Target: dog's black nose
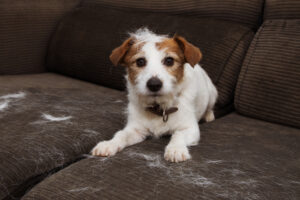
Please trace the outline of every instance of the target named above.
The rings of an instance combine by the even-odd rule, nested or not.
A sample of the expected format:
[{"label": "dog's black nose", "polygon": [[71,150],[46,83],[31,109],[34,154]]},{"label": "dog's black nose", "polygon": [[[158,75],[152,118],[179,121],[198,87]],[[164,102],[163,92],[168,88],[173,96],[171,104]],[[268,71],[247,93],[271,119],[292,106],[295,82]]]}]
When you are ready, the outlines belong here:
[{"label": "dog's black nose", "polygon": [[163,84],[161,80],[156,77],[154,77],[150,78],[147,82],[147,86],[150,91],[155,92],[159,91],[161,89]]}]

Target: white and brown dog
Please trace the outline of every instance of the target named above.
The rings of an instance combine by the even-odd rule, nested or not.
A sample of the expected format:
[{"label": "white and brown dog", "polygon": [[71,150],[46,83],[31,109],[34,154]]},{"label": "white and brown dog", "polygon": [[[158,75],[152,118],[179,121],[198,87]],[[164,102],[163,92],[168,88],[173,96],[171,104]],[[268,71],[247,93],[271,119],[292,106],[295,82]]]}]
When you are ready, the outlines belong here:
[{"label": "white and brown dog", "polygon": [[177,35],[171,38],[163,35],[157,35],[145,28],[134,33],[119,47],[113,50],[110,59],[114,65],[121,65],[127,67],[127,73],[126,77],[127,81],[128,97],[129,101],[128,106],[128,120],[124,129],[117,132],[111,140],[99,142],[92,150],[92,155],[105,156],[112,156],[126,147],[143,141],[148,135],[159,136],[167,133],[172,135],[169,143],[165,149],[164,158],[169,161],[174,162],[184,161],[191,158],[187,146],[196,145],[200,138],[200,133],[198,121],[203,118],[207,121],[214,121],[214,115],[212,109],[216,101],[217,95],[217,90],[208,76],[198,63],[201,59],[202,55],[199,49],[188,42],[184,38]]}]

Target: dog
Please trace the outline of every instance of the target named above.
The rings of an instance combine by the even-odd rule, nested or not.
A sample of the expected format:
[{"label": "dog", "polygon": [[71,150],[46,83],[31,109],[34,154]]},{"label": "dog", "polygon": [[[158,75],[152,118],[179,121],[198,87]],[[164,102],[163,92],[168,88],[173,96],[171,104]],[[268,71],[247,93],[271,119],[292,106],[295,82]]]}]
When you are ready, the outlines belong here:
[{"label": "dog", "polygon": [[122,66],[126,67],[127,73],[125,77],[127,81],[128,99],[127,116],[128,114],[127,123],[124,129],[117,132],[111,140],[99,142],[91,151],[92,155],[99,156],[112,156],[126,147],[132,145],[142,142],[146,137],[151,136],[159,137],[164,134],[171,134],[171,138],[169,144],[165,147],[164,158],[168,161],[175,162],[179,162],[187,160],[191,158],[188,147],[193,145],[197,145],[200,139],[200,131],[198,123],[201,118],[208,122],[213,121],[214,117],[213,109],[218,95],[216,88],[207,74],[198,63],[202,57],[201,51],[195,46],[190,43],[184,38],[178,35],[171,37],[164,35],[158,35],[154,33],[146,28],[142,28],[131,34],[128,39],[124,41],[122,45],[114,49],[110,56],[111,62],[116,66]]}]

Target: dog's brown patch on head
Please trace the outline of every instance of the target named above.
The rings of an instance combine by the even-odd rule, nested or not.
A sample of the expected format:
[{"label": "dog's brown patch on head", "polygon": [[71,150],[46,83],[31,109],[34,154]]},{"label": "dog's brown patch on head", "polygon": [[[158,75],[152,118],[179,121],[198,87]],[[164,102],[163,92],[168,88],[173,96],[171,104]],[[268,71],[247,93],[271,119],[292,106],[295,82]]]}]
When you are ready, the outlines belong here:
[{"label": "dog's brown patch on head", "polygon": [[174,65],[170,66],[166,66],[166,70],[169,71],[167,72],[176,78],[177,82],[180,82],[182,79],[184,75],[184,67],[183,67],[185,60],[184,55],[182,50],[176,41],[172,38],[167,38],[161,42],[157,43],[156,45],[158,49],[163,51],[166,53],[166,57],[172,57],[174,60]]},{"label": "dog's brown patch on head", "polygon": [[141,50],[144,44],[143,42],[138,42],[133,38],[128,38],[128,39],[124,41],[122,45],[114,49],[109,57],[111,61],[115,66],[119,65],[127,67],[128,77],[131,83],[134,84],[136,83],[136,78],[138,74],[138,73],[142,71],[142,68],[136,66],[136,59],[140,56],[142,56],[143,52],[141,52]]},{"label": "dog's brown patch on head", "polygon": [[133,38],[129,38],[123,42],[122,45],[114,49],[109,57],[111,61],[115,66],[120,65],[124,65],[124,64],[123,60],[125,56],[133,44]]},{"label": "dog's brown patch on head", "polygon": [[136,59],[143,55],[143,51],[142,53],[141,50],[144,44],[143,42],[138,42],[133,38],[128,38],[128,39],[124,41],[122,45],[114,49],[111,54],[110,57],[111,62],[116,66],[118,66],[118,65],[127,67],[128,75],[129,79],[133,85],[134,84],[136,83],[136,78],[138,74],[142,69],[142,68],[137,67],[136,63]]},{"label": "dog's brown patch on head", "polygon": [[176,35],[173,38],[178,44],[182,50],[186,61],[187,62],[193,67],[200,62],[201,58],[202,58],[202,54],[199,48],[195,46],[190,43],[184,38],[180,36]]},{"label": "dog's brown patch on head", "polygon": [[134,43],[126,54],[124,58],[124,63],[127,68],[128,76],[129,80],[132,84],[136,84],[136,79],[138,75],[143,69],[143,67],[138,67],[136,63],[136,60],[139,58],[144,56],[144,52],[141,50],[145,43],[143,42],[137,42],[135,43]]}]

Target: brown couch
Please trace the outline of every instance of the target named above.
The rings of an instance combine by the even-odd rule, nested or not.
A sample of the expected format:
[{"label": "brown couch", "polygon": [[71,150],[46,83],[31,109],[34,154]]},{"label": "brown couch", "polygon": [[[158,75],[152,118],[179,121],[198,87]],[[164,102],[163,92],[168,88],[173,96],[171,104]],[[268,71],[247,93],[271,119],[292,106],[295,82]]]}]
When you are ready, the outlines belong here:
[{"label": "brown couch", "polygon": [[[300,199],[300,0],[222,0],[173,0],[148,1],[130,0],[16,0],[1,0],[0,5],[0,191],[0,199],[186,199]],[[218,118],[213,122],[201,124],[201,140],[199,145],[191,148],[192,160],[178,164],[166,162],[162,156],[169,138],[152,139],[128,148],[111,158],[92,157],[88,153],[98,141],[111,138],[113,134],[124,126],[125,120],[126,94],[122,67],[113,67],[108,58],[111,50],[127,37],[126,33],[145,25],[157,33],[181,34],[202,50],[204,56],[201,64],[218,88],[219,96],[215,111]],[[48,121],[43,114],[58,116],[72,116],[65,121]]]}]

